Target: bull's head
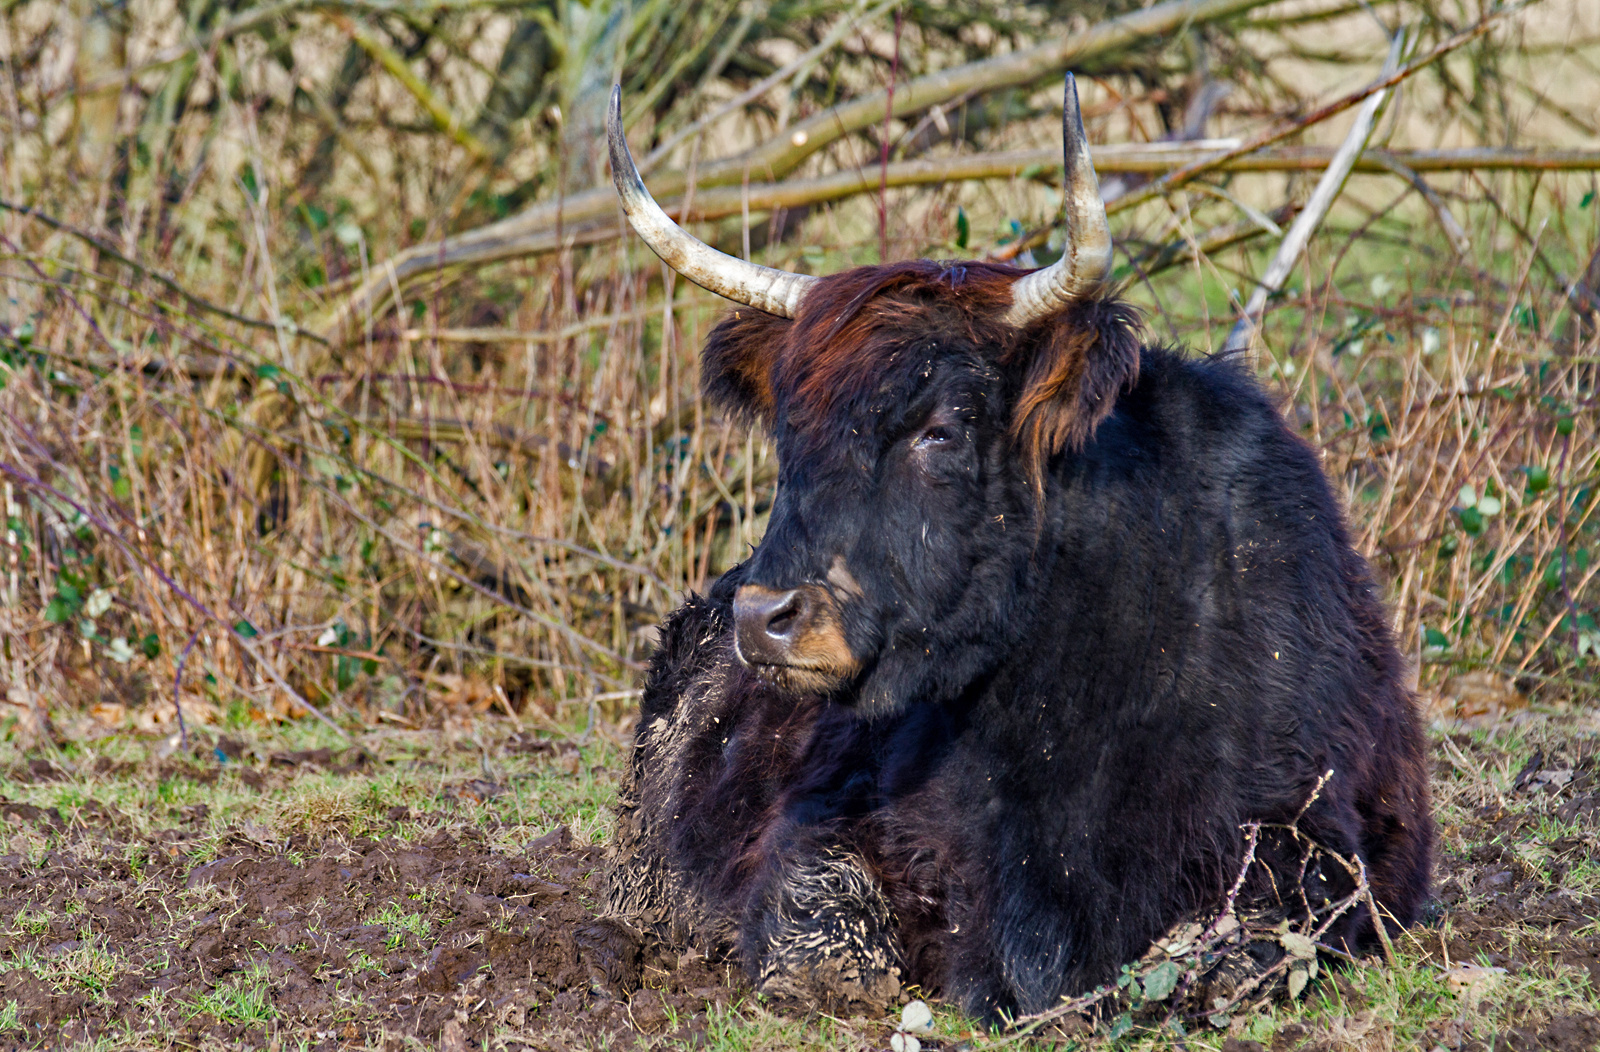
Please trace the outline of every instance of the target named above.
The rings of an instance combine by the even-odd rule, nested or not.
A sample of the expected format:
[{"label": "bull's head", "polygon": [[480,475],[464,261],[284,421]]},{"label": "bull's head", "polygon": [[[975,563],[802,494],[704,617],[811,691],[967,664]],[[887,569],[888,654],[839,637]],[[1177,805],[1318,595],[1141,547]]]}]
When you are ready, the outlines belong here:
[{"label": "bull's head", "polygon": [[656,205],[641,181],[621,130],[620,93],[614,91],[608,125],[614,178],[625,212],[637,232],[667,264],[700,286],[743,304],[715,327],[704,352],[703,384],[712,400],[772,429],[781,468],[767,536],[739,572],[734,607],[739,659],[777,683],[879,712],[912,701],[950,699],[992,668],[1027,628],[1036,583],[1047,579],[1056,554],[1049,527],[1059,496],[1048,484],[1061,453],[1082,446],[1138,372],[1138,325],[1131,310],[1106,294],[1112,252],[1108,221],[1093,172],[1072,77],[1067,76],[1064,108],[1066,245],[1059,262],[1033,273],[986,263],[940,264],[923,261],[868,267],[819,278],[767,268],[723,254],[684,232]]}]

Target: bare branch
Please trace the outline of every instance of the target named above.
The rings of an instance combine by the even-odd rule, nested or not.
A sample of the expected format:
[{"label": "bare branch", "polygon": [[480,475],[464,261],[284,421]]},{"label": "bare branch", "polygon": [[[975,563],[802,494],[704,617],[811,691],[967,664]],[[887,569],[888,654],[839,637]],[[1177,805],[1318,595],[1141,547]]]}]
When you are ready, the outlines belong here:
[{"label": "bare branch", "polygon": [[[1096,25],[1081,35],[935,73],[896,86],[892,115],[904,116],[966,94],[1030,85],[1055,76],[1071,65],[1085,63],[1188,26],[1228,18],[1262,5],[1269,0],[1173,0]],[[528,208],[520,214],[443,241],[412,246],[386,262],[338,308],[325,328],[336,340],[395,284],[404,285],[419,275],[440,269],[479,265],[546,251],[553,230],[577,230],[615,216],[614,194],[609,187],[600,187]],[[739,184],[752,172],[780,179],[813,154],[838,140],[880,122],[889,110],[888,92],[877,91],[821,112],[748,151],[698,167],[697,195],[710,188]],[[682,194],[687,186],[685,173],[673,172],[656,177],[650,189],[657,200]]]}]

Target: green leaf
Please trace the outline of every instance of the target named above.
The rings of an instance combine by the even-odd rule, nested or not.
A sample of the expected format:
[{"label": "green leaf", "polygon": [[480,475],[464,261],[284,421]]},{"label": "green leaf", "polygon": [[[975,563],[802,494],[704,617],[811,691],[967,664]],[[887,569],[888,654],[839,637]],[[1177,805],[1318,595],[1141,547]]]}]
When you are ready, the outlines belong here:
[{"label": "green leaf", "polygon": [[1142,985],[1147,998],[1154,1001],[1164,1000],[1176,989],[1181,974],[1177,965],[1170,960],[1159,965],[1144,977]]},{"label": "green leaf", "polygon": [[1462,527],[1468,534],[1475,537],[1482,533],[1484,526],[1484,519],[1476,507],[1468,507],[1461,510],[1459,517]]},{"label": "green leaf", "polygon": [[45,619],[52,623],[63,623],[71,619],[77,608],[77,604],[69,601],[58,595],[48,603],[44,613]]},{"label": "green leaf", "polygon": [[132,490],[131,479],[126,475],[122,475],[113,480],[112,489],[114,494],[117,498],[125,500],[131,498]]},{"label": "green leaf", "polygon": [[335,678],[338,689],[342,691],[348,690],[354,684],[356,677],[357,660],[344,656],[339,656],[335,663]]},{"label": "green leaf", "polygon": [[968,247],[970,236],[970,222],[964,210],[958,207],[956,222],[956,244],[958,248],[964,249]]},{"label": "green leaf", "polygon": [[1477,502],[1476,508],[1480,514],[1486,517],[1491,517],[1498,514],[1503,508],[1502,502],[1496,497],[1486,495]]},{"label": "green leaf", "polygon": [[1424,640],[1426,648],[1449,649],[1450,641],[1446,635],[1434,627],[1425,627],[1424,632]]},{"label": "green leaf", "polygon": [[1574,430],[1574,421],[1571,415],[1561,417],[1557,420],[1556,427],[1557,434],[1563,436],[1570,436]]},{"label": "green leaf", "polygon": [[234,632],[238,635],[244,638],[256,638],[259,634],[258,630],[250,623],[246,620],[241,619],[233,627]]},{"label": "green leaf", "polygon": [[1586,209],[1596,200],[1596,191],[1590,190],[1584,194],[1580,202],[1580,209]]},{"label": "green leaf", "polygon": [[140,643],[140,649],[147,659],[154,659],[159,656],[161,649],[160,643],[156,633],[152,632],[145,635]]},{"label": "green leaf", "polygon": [[1118,1016],[1110,1025],[1107,1036],[1109,1040],[1115,1041],[1129,1033],[1133,1027],[1131,1013],[1124,1013]]},{"label": "green leaf", "polygon": [[1549,488],[1551,480],[1548,469],[1540,465],[1533,465],[1526,468],[1527,484],[1527,490],[1535,494],[1540,493]]},{"label": "green leaf", "polygon": [[277,377],[282,373],[282,369],[278,366],[273,364],[265,363],[256,366],[255,372],[258,377],[265,380],[271,380]]},{"label": "green leaf", "polygon": [[1458,493],[1458,501],[1461,506],[1470,508],[1475,506],[1478,501],[1477,493],[1473,486],[1469,484],[1461,487]]}]

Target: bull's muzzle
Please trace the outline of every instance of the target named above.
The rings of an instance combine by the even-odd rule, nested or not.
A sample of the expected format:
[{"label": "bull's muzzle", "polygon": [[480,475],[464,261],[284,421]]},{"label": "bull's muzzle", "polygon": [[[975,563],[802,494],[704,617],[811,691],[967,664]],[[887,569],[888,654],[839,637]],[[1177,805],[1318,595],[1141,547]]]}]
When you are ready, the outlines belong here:
[{"label": "bull's muzzle", "polygon": [[797,686],[825,690],[854,674],[858,666],[844,637],[834,598],[825,587],[809,584],[783,591],[746,583],[738,589],[733,602],[736,649],[740,659],[745,665],[782,676]]}]

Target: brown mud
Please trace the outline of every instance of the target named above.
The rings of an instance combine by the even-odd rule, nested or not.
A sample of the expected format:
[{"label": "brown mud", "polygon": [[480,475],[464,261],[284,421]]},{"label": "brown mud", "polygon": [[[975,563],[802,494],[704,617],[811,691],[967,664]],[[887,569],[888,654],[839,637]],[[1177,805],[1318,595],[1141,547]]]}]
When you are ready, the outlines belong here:
[{"label": "brown mud", "polygon": [[[0,799],[0,1007],[9,1015],[0,1047],[65,1047],[98,1040],[152,1047],[481,1048],[699,1047],[713,1045],[721,1011],[756,1002],[736,970],[677,947],[650,947],[619,975],[606,926],[594,924],[603,848],[576,842],[564,825],[521,843],[500,836],[499,818],[480,805],[502,790],[488,780],[470,779],[442,788],[435,813],[395,806],[354,833],[335,822],[317,831],[274,835],[252,822],[218,828],[204,805],[173,808],[170,825],[137,835],[131,816],[91,798],[63,810]],[[1553,737],[1513,771],[1508,751],[1460,733],[1438,744],[1438,786],[1459,821],[1442,822],[1436,915],[1400,940],[1437,970],[1482,965],[1506,977],[1557,975],[1600,989],[1600,744],[1592,737]],[[1600,1018],[1528,1005],[1515,1024],[1489,1028],[1472,1009],[1473,989],[1423,1034],[1421,1047],[1466,1052],[1545,1049],[1588,1052],[1600,1047]],[[228,777],[264,792],[284,791],[305,771],[360,773],[378,762],[362,749],[258,755],[224,739],[215,750],[163,761],[163,776],[205,783]],[[1345,1032],[1290,1023],[1260,1043],[1229,1036],[1228,1049],[1284,1052],[1363,1047],[1363,996],[1343,977],[1334,974],[1352,1014]],[[12,781],[38,784],[62,777],[53,760],[31,759],[10,771]],[[861,1032],[886,1048],[892,1024],[873,1020]],[[558,769],[574,750],[540,745]],[[104,776],[122,773],[103,759]]]},{"label": "brown mud", "polygon": [[[208,842],[215,857],[198,865],[191,859],[206,808],[181,808],[179,824],[142,838],[131,835],[129,818],[87,799],[67,821],[58,809],[0,801],[0,818],[14,850],[0,858],[0,952],[0,1005],[15,1002],[17,1026],[0,1037],[0,1047],[59,1047],[132,1033],[157,1046],[268,1046],[274,1034],[310,1048],[435,1046],[477,1049],[491,1034],[509,1048],[626,1047],[672,1028],[682,1044],[703,1042],[707,1012],[746,996],[732,970],[687,953],[651,953],[620,990],[597,962],[614,960],[591,944],[605,929],[591,930],[603,848],[577,845],[563,825],[509,853],[490,848],[493,817],[391,809],[392,835],[295,834],[275,841],[252,822]],[[349,768],[361,756],[277,755],[226,774],[260,786],[277,770]],[[444,796],[467,808],[498,789],[481,779],[450,787]],[[164,776],[217,779],[216,764],[168,761]],[[36,759],[25,774],[35,781],[56,778],[50,763]],[[412,840],[419,825],[435,831]]]}]

